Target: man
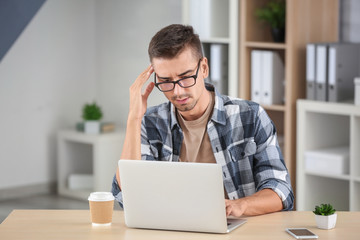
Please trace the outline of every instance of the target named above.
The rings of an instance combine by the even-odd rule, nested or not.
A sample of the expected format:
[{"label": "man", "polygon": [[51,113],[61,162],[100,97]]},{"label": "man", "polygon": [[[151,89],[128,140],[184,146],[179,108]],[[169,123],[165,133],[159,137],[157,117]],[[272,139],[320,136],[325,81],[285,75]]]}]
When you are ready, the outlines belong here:
[{"label": "man", "polygon": [[[227,215],[239,216],[244,215],[258,215],[283,210],[292,210],[294,198],[289,177],[277,140],[275,127],[263,108],[256,103],[221,95],[210,85],[203,81],[209,74],[208,59],[202,55],[202,48],[198,35],[194,34],[192,27],[175,24],[166,27],[159,31],[151,40],[148,51],[151,63],[138,77],[130,88],[130,103],[126,133],[121,159],[135,159],[169,161],[180,161],[216,163],[222,165],[226,198],[226,209]],[[147,109],[147,99],[155,86],[164,93],[169,102]],[[118,170],[113,182],[113,194],[122,206],[121,184]],[[142,88],[153,72],[155,76],[154,82],[150,82],[142,95]]]}]

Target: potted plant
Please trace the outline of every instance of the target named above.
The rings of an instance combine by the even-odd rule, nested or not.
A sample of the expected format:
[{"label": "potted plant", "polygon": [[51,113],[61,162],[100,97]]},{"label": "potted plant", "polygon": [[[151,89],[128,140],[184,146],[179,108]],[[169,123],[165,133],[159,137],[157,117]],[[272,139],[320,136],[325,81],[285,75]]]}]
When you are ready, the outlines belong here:
[{"label": "potted plant", "polygon": [[320,206],[316,206],[314,211],[313,212],[315,215],[316,221],[318,228],[323,229],[330,229],[334,228],[336,223],[337,217],[336,211],[331,204],[321,204]]},{"label": "potted plant", "polygon": [[93,104],[85,104],[83,108],[83,115],[82,115],[84,122],[84,132],[86,133],[95,134],[99,134],[100,132],[100,121],[103,115],[102,112],[101,108],[96,104],[96,102],[91,103]]},{"label": "potted plant", "polygon": [[273,0],[269,2],[264,6],[264,7],[256,9],[255,16],[261,21],[270,24],[272,36],[275,42],[284,42],[285,38],[285,26],[286,12],[286,8],[285,1],[283,0]]}]

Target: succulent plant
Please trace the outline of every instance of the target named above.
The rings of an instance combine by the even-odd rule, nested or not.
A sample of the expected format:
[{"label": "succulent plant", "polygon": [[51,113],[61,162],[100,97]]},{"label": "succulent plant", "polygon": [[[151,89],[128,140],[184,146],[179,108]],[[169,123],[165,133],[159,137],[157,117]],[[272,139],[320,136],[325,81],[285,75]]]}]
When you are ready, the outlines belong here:
[{"label": "succulent plant", "polygon": [[335,210],[331,204],[321,204],[320,206],[316,206],[314,211],[313,212],[314,214],[319,215],[328,216],[334,214],[336,210]]}]

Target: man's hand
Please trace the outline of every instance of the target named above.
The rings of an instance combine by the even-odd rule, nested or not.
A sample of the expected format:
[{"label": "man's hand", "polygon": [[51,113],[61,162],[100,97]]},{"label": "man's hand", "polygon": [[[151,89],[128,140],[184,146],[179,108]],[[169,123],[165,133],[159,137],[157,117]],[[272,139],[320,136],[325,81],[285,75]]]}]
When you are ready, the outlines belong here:
[{"label": "man's hand", "polygon": [[145,83],[149,78],[152,73],[154,72],[153,68],[150,64],[137,78],[133,84],[131,86],[129,90],[130,92],[130,103],[129,110],[128,121],[137,120],[141,120],[145,113],[147,108],[147,100],[154,87],[154,83],[150,82],[147,86],[143,94],[142,92],[142,88]]},{"label": "man's hand", "polygon": [[247,208],[247,203],[248,205],[246,198],[239,198],[241,199],[231,200],[225,199],[226,208],[226,212],[227,216],[233,215],[232,216],[238,217],[242,216]]},{"label": "man's hand", "polygon": [[[145,83],[149,78],[154,71],[153,67],[150,64],[137,78],[130,88],[130,98],[129,111],[127,123],[126,134],[121,155],[121,159],[141,159],[141,122],[147,108],[147,100],[154,87],[154,83],[150,81],[145,90],[142,94],[142,89]],[[116,176],[120,189],[121,187],[119,172],[119,169],[117,169]]]},{"label": "man's hand", "polygon": [[263,189],[250,196],[234,200],[225,199],[226,208],[226,212],[227,216],[231,215],[237,217],[244,215],[251,216],[264,214],[279,211],[281,211],[283,208],[282,202],[280,198],[273,190],[269,189]]}]

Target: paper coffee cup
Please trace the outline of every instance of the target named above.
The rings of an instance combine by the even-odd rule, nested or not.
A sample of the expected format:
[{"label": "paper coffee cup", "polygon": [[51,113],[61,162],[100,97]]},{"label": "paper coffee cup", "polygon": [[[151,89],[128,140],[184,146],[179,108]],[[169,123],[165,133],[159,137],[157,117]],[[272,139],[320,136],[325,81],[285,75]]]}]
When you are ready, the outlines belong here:
[{"label": "paper coffee cup", "polygon": [[88,199],[89,200],[89,204],[91,216],[92,225],[95,226],[106,226],[111,225],[113,212],[114,200],[114,196],[109,192],[95,192],[91,193]]}]

